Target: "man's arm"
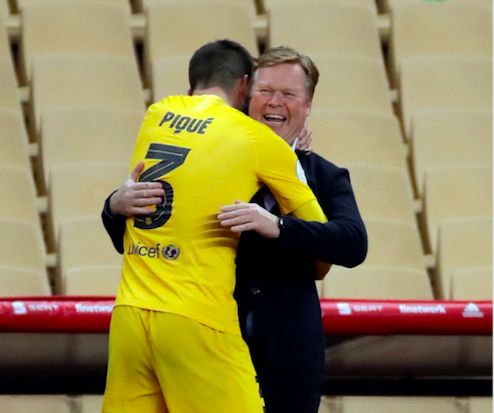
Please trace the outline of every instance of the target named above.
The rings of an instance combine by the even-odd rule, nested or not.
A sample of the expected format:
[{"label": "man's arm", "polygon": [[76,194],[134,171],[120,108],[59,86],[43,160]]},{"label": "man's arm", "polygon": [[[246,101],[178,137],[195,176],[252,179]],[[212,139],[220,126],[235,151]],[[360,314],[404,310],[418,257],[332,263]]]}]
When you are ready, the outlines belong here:
[{"label": "man's arm", "polygon": [[123,244],[123,239],[127,217],[131,217],[135,215],[144,215],[151,214],[153,210],[152,206],[161,202],[164,192],[160,183],[152,182],[136,182],[144,167],[144,162],[139,162],[128,178],[117,191],[113,192],[105,201],[104,207],[101,215],[103,223],[107,232],[111,239],[115,248],[121,255],[124,251]]}]

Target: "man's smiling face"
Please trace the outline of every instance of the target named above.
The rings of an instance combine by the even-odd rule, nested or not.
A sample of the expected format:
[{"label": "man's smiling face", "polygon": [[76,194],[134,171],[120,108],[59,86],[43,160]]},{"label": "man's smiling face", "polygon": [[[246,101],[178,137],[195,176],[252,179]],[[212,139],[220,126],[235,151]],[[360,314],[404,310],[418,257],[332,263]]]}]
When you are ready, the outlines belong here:
[{"label": "man's smiling face", "polygon": [[249,116],[267,125],[291,145],[303,127],[306,119],[310,112],[311,102],[307,91],[304,69],[298,63],[283,63],[273,66],[260,68],[255,72],[249,107]]}]

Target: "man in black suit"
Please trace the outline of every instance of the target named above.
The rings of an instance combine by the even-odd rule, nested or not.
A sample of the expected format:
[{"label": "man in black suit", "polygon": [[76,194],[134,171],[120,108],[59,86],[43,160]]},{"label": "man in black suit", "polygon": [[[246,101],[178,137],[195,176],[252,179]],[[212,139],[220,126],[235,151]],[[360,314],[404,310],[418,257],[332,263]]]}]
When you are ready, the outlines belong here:
[{"label": "man in black suit", "polygon": [[[238,203],[225,207],[218,216],[223,226],[242,233],[237,253],[237,285],[235,293],[239,309],[239,320],[244,338],[248,344],[264,397],[267,413],[316,413],[319,405],[324,377],[324,345],[320,306],[315,284],[316,273],[314,267],[315,259],[352,268],[364,261],[367,250],[366,232],[356,204],[347,170],[338,167],[314,153],[296,151],[300,161],[300,175],[305,174],[308,183],[314,192],[328,219],[326,224],[303,221],[290,216],[280,217],[272,195],[266,190],[259,191],[250,203]],[[317,68],[309,58],[289,48],[279,47],[267,51],[258,61],[258,68],[254,77],[249,109],[249,115],[270,127],[294,147],[310,112],[312,99],[318,77]],[[121,244],[125,220],[123,215],[141,214],[146,212],[143,206],[159,203],[159,188],[142,188],[131,180],[120,189],[122,210],[112,212],[107,201],[102,217],[115,245]]]},{"label": "man in black suit", "polygon": [[[219,217],[222,224],[242,233],[237,252],[237,284],[235,294],[239,309],[240,324],[257,372],[268,413],[316,413],[319,405],[324,377],[324,346],[320,306],[315,284],[314,259],[348,267],[356,266],[365,260],[367,249],[366,231],[356,204],[347,170],[338,167],[314,153],[296,150],[297,154],[309,185],[314,192],[328,219],[328,223],[306,222],[290,216],[278,217],[279,211],[267,190],[262,188],[255,196],[251,204],[238,203],[224,208]],[[259,58],[249,104],[249,115],[269,126],[294,147],[311,108],[312,97],[318,78],[318,71],[311,59],[287,47],[277,47],[269,50]]]}]

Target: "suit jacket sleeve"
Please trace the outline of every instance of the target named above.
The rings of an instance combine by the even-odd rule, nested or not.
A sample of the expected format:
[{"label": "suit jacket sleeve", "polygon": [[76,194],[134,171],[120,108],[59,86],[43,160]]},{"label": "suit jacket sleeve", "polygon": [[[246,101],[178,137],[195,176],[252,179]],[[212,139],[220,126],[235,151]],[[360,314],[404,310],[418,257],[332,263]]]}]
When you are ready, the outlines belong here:
[{"label": "suit jacket sleeve", "polygon": [[105,201],[104,207],[101,215],[104,226],[107,232],[110,237],[115,248],[118,253],[123,254],[124,250],[123,241],[126,223],[126,217],[122,215],[114,214],[110,209],[109,204],[109,200],[113,192]]},{"label": "suit jacket sleeve", "polygon": [[367,236],[365,226],[360,215],[352,188],[348,170],[338,167],[315,154],[305,154],[298,152],[299,157],[307,177],[308,182],[315,194],[328,219],[328,223],[309,222],[298,219],[292,216],[287,216],[283,218],[279,241],[284,249],[288,252],[305,255],[311,258],[346,267],[353,267],[363,262],[367,253]]}]

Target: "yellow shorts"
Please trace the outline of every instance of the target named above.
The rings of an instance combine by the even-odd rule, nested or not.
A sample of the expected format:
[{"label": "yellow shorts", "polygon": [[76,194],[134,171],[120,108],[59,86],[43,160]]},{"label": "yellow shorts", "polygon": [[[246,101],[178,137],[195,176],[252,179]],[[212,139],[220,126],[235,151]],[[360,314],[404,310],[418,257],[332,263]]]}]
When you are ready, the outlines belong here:
[{"label": "yellow shorts", "polygon": [[116,306],[113,312],[110,331],[108,373],[102,413],[165,413],[262,413],[264,409],[248,348],[241,337],[212,329],[192,319],[171,313],[150,311],[127,306]]}]

